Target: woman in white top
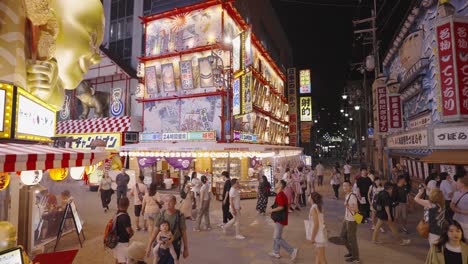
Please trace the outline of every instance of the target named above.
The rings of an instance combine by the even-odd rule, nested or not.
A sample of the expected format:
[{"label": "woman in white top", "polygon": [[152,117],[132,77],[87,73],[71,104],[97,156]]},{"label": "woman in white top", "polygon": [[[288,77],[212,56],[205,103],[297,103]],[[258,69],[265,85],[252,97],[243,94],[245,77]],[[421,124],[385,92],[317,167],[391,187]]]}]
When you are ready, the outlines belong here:
[{"label": "woman in white top", "polygon": [[162,203],[158,193],[157,192],[157,187],[156,183],[151,183],[147,195],[144,196],[142,207],[142,215],[144,218],[148,227],[149,234],[152,234],[156,217],[159,213],[161,208],[162,208]]},{"label": "woman in white top", "polygon": [[197,217],[196,226],[193,231],[200,231],[201,219],[204,218],[205,226],[206,224],[206,229],[207,231],[211,230],[209,211],[211,196],[209,190],[209,185],[207,177],[205,175],[201,176],[202,187],[200,189],[200,204],[199,209],[200,207]]},{"label": "woman in white top", "polygon": [[106,213],[108,209],[109,211],[109,205],[111,201],[111,197],[113,193],[113,191],[111,187],[112,181],[112,180],[109,176],[108,172],[106,171],[100,182],[98,190],[98,195],[100,195],[102,206],[103,208]]},{"label": "woman in white top", "polygon": [[[147,193],[147,189],[144,183],[143,182],[144,178],[143,174],[138,177],[138,181],[132,189],[130,193],[130,195],[134,197],[134,212],[136,224],[136,230],[139,231],[141,230],[139,220],[141,214],[144,197]],[[145,221],[143,221],[144,223],[144,230],[147,231],[147,226]]]},{"label": "woman in white top", "polygon": [[317,192],[313,192],[310,196],[310,201],[312,205],[309,214],[309,219],[312,223],[312,229],[311,240],[312,244],[315,244],[316,249],[316,253],[315,264],[326,264],[327,262],[325,254],[325,248],[327,245],[327,234],[324,222],[323,207],[323,199],[321,195]]},{"label": "woman in white top", "polygon": [[336,168],[333,168],[332,173],[330,184],[332,185],[334,192],[336,201],[337,200],[339,199],[339,189],[341,182],[340,183],[340,178],[341,174],[338,168],[334,167]]}]

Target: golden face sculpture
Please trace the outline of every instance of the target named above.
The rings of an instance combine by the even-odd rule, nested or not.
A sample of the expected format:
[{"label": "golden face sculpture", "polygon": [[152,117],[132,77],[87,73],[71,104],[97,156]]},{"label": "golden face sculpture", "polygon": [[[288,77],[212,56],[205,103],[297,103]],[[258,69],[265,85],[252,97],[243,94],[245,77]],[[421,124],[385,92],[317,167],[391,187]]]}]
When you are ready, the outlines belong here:
[{"label": "golden face sculpture", "polygon": [[41,99],[59,108],[63,105],[64,89],[70,90],[75,89],[82,80],[84,75],[92,65],[99,63],[100,59],[99,52],[99,46],[102,42],[104,29],[104,17],[102,3],[98,0],[82,0],[78,1],[60,0],[50,0],[47,8],[40,9],[48,19],[35,15],[38,3],[49,2],[45,0],[26,0],[27,15],[33,25],[40,28],[37,34],[38,43],[33,45],[37,45],[37,60],[33,57],[27,68],[27,80],[28,90]]}]

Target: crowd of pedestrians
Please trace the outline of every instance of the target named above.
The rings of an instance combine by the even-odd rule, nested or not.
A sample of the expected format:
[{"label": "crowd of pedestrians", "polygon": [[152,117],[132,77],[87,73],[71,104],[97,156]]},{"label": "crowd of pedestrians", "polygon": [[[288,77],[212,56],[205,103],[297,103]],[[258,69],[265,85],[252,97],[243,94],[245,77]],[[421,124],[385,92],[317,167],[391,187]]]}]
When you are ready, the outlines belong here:
[{"label": "crowd of pedestrians", "polygon": [[[369,227],[373,230],[371,240],[376,246],[383,243],[379,239],[379,233],[385,233],[384,225],[388,228],[400,246],[406,246],[411,242],[401,234],[408,234],[410,229],[416,228],[421,236],[426,237],[429,243],[426,264],[452,263],[457,264],[468,264],[468,249],[466,244],[468,231],[468,177],[464,171],[460,171],[453,178],[445,173],[437,174],[433,171],[426,182],[421,183],[413,201],[424,208],[424,215],[417,227],[408,227],[408,208],[411,202],[411,183],[404,166],[392,171],[392,180],[384,180],[368,168],[360,168],[358,174],[352,179],[351,174],[353,169],[348,160],[342,168],[338,163],[328,170],[319,161],[315,168],[307,167],[285,168],[283,172],[277,168],[273,187],[265,176],[260,176],[256,209],[259,215],[269,217],[273,223],[273,247],[269,255],[273,258],[281,258],[281,248],[288,254],[292,261],[296,259],[299,250],[283,238],[284,229],[290,224],[289,214],[302,210],[310,204],[308,219],[305,223],[306,238],[315,246],[315,263],[322,264],[327,263],[325,251],[328,245],[328,235],[326,227],[323,195],[319,193],[325,187],[318,188],[314,185],[323,186],[324,175],[330,176],[330,183],[334,199],[340,199],[340,191],[344,192],[343,198],[344,212],[340,238],[347,251],[344,260],[349,263],[361,263],[357,233],[361,223],[371,223]],[[136,242],[128,244],[134,233],[128,212],[129,200],[123,186],[127,180],[124,169],[118,177],[117,193],[121,193],[118,200],[118,211],[115,217],[119,244],[113,249],[116,263],[144,263],[144,258],[153,255],[154,264],[179,263],[180,256],[187,258],[189,254],[186,220],[195,220],[193,231],[211,231],[210,210],[212,195],[210,191],[211,186],[206,175],[198,177],[196,171],[190,177],[186,176],[181,187],[179,204],[175,195],[160,196],[157,192],[156,184],[151,184],[147,190],[141,177],[128,194],[133,197],[136,230],[141,231],[140,217],[143,217],[143,230],[149,232],[149,239],[147,244]],[[224,234],[229,234],[232,227],[235,239],[242,240],[246,238],[241,231],[241,218],[243,214],[239,180],[230,178],[229,172],[222,172],[224,184],[221,196],[222,222],[219,226]],[[110,182],[106,175],[101,182],[100,190],[103,208],[107,211],[110,200],[109,190]],[[268,206],[268,198],[273,191],[276,195],[273,205]],[[196,220],[191,214],[196,211]]]}]

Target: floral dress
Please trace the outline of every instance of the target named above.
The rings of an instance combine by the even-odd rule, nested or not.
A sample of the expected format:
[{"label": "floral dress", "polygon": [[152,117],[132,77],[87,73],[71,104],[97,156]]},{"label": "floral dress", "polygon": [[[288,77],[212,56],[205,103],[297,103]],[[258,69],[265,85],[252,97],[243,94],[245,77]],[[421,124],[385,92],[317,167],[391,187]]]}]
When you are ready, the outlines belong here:
[{"label": "floral dress", "polygon": [[261,182],[258,188],[258,197],[256,209],[259,213],[265,213],[268,201],[269,189],[269,183]]}]

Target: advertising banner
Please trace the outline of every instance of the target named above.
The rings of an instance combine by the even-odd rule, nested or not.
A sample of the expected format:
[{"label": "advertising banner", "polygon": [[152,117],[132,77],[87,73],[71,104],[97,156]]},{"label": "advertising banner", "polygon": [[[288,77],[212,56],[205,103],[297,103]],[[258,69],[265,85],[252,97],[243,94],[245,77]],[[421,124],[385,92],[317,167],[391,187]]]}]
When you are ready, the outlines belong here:
[{"label": "advertising banner", "polygon": [[457,115],[455,83],[455,68],[453,54],[453,44],[451,24],[449,20],[448,22],[437,26],[436,33],[437,31],[437,41],[439,65],[440,73],[439,72],[440,80],[440,85],[442,100],[442,115],[445,117],[452,117]]},{"label": "advertising banner", "polygon": [[156,68],[155,66],[145,67],[145,83],[147,94],[154,94],[158,92],[157,87],[157,83]]},{"label": "advertising banner", "polygon": [[398,129],[402,128],[402,116],[401,103],[400,96],[399,94],[397,95],[389,95],[389,99],[390,117],[390,128],[394,129]]},{"label": "advertising banner", "polygon": [[387,146],[390,148],[404,148],[423,147],[427,147],[428,145],[428,136],[427,129],[417,131],[400,134],[394,135],[389,136],[387,139]]},{"label": "advertising banner", "polygon": [[300,121],[303,122],[308,122],[312,121],[312,101],[311,97],[300,97]]},{"label": "advertising banner", "polygon": [[96,140],[102,140],[106,142],[106,146],[105,150],[114,151],[118,150],[121,145],[122,147],[121,140],[121,133],[104,133],[102,134],[65,134],[60,136],[72,137],[76,141],[71,144],[72,149],[78,149],[91,150],[92,143]]},{"label": "advertising banner", "polygon": [[251,27],[248,27],[243,34],[245,35],[243,52],[244,54],[244,63],[243,67],[244,69],[250,67],[248,66],[252,65],[253,58],[252,51],[251,32]]},{"label": "advertising banner", "polygon": [[378,87],[377,88],[377,103],[378,123],[378,128],[379,128],[378,132],[384,133],[388,132],[388,120],[387,99],[387,87],[385,86],[380,86]]},{"label": "advertising banner", "polygon": [[193,79],[192,66],[192,62],[191,60],[187,60],[185,61],[181,61],[180,64],[180,70],[181,86],[183,90],[187,90],[195,88],[194,87]]},{"label": "advertising banner", "polygon": [[304,70],[300,70],[299,75],[300,90],[300,94],[304,94],[311,93],[311,76],[309,68]]},{"label": "advertising banner", "polygon": [[240,78],[236,78],[233,82],[233,115],[240,115],[241,113],[241,80]]},{"label": "advertising banner", "polygon": [[460,115],[468,115],[468,54],[468,18],[465,22],[459,21],[454,22],[455,51],[457,75],[457,87],[459,99],[458,102],[460,109]]},{"label": "advertising banner", "polygon": [[440,127],[434,128],[434,145],[440,147],[468,147],[468,126],[457,126],[449,127],[443,126],[445,127]]},{"label": "advertising banner", "polygon": [[301,142],[304,143],[310,143],[311,134],[312,122],[302,122],[301,125]]},{"label": "advertising banner", "polygon": [[199,65],[200,83],[200,87],[202,88],[206,88],[211,87],[214,85],[214,81],[212,69],[211,65],[209,61],[209,57],[205,57],[203,58],[199,58],[198,61]]},{"label": "advertising banner", "polygon": [[235,73],[241,70],[241,35],[237,35],[232,41],[233,51],[233,72]]},{"label": "advertising banner", "polygon": [[242,99],[242,113],[245,114],[249,113],[253,111],[252,94],[252,80],[253,82],[252,76],[252,72],[249,72],[242,76],[242,91],[241,95]]},{"label": "advertising banner", "polygon": [[165,92],[172,92],[176,90],[175,81],[173,64],[171,63],[167,63],[169,64],[165,64],[161,65],[161,69],[162,81],[163,87]]},{"label": "advertising banner", "polygon": [[287,73],[288,96],[289,116],[289,133],[290,139],[289,141],[291,146],[296,146],[297,144],[297,108],[296,85],[296,68],[288,68]]}]

